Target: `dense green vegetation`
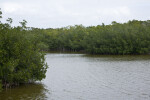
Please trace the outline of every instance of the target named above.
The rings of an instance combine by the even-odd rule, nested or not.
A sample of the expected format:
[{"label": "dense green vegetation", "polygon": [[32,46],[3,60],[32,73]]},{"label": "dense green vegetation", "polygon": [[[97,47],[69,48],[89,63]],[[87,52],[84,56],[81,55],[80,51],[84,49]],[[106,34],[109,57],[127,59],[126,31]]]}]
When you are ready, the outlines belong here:
[{"label": "dense green vegetation", "polygon": [[[43,80],[41,79],[45,78],[45,74],[48,66],[47,65],[45,62],[44,53],[41,52],[41,42],[38,38],[37,34],[34,33],[29,30],[27,30],[26,23],[26,21],[20,22],[21,26],[15,27],[11,27],[12,19],[10,18],[8,18],[7,23],[1,23],[0,21],[0,91],[2,87],[2,85],[7,88],[8,87],[18,85],[21,83],[27,83],[39,80]],[[0,14],[1,16],[1,11]]]},{"label": "dense green vegetation", "polygon": [[40,39],[42,44],[41,47],[44,47],[43,50],[56,51],[64,51],[83,52],[93,54],[111,54],[115,55],[136,54],[146,54],[150,53],[150,20],[145,21],[131,20],[133,21],[129,21],[126,23],[118,23],[114,21],[113,21],[111,25],[103,25],[105,24],[95,26],[85,27],[81,25],[70,26],[62,28],[52,29],[40,29],[32,30],[37,32]]}]

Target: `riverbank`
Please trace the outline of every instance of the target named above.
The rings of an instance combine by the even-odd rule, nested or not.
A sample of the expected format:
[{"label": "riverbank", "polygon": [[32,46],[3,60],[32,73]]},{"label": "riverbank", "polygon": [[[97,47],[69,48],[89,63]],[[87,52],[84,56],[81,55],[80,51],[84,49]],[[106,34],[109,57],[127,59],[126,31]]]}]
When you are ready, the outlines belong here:
[{"label": "riverbank", "polygon": [[146,56],[150,56],[150,53],[144,54],[91,54],[86,52],[80,51],[72,52],[74,51],[42,51],[45,53],[55,53],[60,54],[58,53],[62,54],[60,53],[65,54],[85,54],[91,56],[89,55],[94,56],[135,56],[133,55],[138,56],[140,55],[143,56],[141,55]]}]

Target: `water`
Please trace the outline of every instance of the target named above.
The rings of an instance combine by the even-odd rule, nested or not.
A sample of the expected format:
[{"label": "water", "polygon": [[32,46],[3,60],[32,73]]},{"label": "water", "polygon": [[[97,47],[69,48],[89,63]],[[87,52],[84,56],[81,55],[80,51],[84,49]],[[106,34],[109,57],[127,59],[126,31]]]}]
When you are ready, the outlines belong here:
[{"label": "water", "polygon": [[24,85],[16,88],[5,90],[1,93],[0,94],[0,100],[12,100],[10,99],[17,100],[150,100],[150,56],[90,56],[82,54],[60,54],[54,53],[56,54],[47,54],[46,56],[46,60],[49,66],[46,79],[33,85]]}]

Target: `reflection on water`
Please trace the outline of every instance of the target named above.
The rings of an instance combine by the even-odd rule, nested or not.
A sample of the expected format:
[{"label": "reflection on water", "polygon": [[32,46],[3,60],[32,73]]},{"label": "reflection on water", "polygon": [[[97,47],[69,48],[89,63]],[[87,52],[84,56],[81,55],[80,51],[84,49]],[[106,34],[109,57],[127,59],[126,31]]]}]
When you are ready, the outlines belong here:
[{"label": "reflection on water", "polygon": [[47,95],[48,91],[43,84],[39,83],[34,83],[36,84],[30,84],[22,85],[18,87],[10,89],[4,90],[4,91],[0,93],[0,100],[46,100],[47,98],[46,93]]},{"label": "reflection on water", "polygon": [[90,59],[95,59],[93,60],[98,59],[100,61],[139,61],[146,60],[150,60],[150,55],[83,55],[81,56],[86,57]]}]

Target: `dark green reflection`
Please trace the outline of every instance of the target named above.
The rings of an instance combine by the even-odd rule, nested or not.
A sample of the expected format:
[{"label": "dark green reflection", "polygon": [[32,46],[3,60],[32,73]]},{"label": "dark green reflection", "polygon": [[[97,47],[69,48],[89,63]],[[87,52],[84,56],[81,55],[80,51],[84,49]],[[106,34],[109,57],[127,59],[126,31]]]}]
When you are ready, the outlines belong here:
[{"label": "dark green reflection", "polygon": [[4,91],[0,93],[0,100],[45,100],[47,98],[46,93],[48,93],[48,91],[43,84],[39,83],[34,83],[36,84],[30,84],[22,85],[18,87],[12,88],[13,89],[2,90]]},{"label": "dark green reflection", "polygon": [[96,59],[97,58],[101,61],[140,61],[145,60],[143,61],[148,60],[150,60],[150,55],[83,55],[83,57],[93,58]]}]

